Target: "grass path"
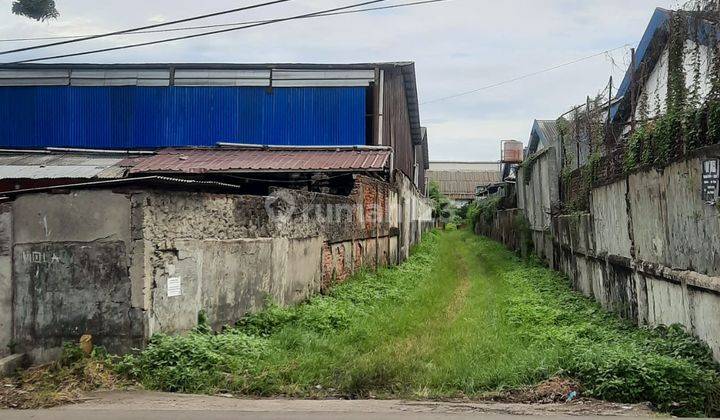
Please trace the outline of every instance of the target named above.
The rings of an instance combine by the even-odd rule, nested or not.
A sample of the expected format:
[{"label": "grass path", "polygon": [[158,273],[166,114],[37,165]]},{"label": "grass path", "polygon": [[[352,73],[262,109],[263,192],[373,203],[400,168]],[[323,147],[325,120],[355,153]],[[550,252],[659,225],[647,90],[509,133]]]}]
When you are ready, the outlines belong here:
[{"label": "grass path", "polygon": [[201,326],[196,333],[181,337],[156,336],[148,349],[117,364],[118,370],[153,389],[190,392],[228,392],[256,395],[434,398],[439,397],[478,397],[484,393],[536,384],[557,375],[574,377],[585,386],[584,394],[621,402],[653,401],[659,408],[683,415],[711,412],[717,404],[711,391],[718,389],[718,370],[708,349],[677,328],[654,330],[639,329],[606,313],[593,302],[572,292],[562,276],[538,265],[522,261],[496,243],[463,231],[432,233],[402,267],[362,274],[335,288],[329,296],[317,297],[295,308],[272,308],[247,318],[222,334],[213,334]]}]

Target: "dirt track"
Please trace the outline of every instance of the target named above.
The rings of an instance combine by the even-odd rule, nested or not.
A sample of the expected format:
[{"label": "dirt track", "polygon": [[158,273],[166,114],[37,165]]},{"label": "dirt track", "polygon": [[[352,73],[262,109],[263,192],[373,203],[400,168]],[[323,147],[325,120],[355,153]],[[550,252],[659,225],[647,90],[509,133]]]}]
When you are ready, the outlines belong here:
[{"label": "dirt track", "polygon": [[115,413],[121,417],[111,415],[107,418],[122,418],[123,414],[133,418],[146,417],[140,413],[163,412],[185,413],[203,411],[207,413],[217,412],[255,414],[300,415],[331,415],[335,417],[354,418],[361,415],[375,414],[393,417],[409,417],[426,416],[440,418],[451,416],[502,415],[561,416],[616,416],[645,417],[653,415],[652,411],[641,405],[626,405],[587,400],[566,404],[529,404],[482,402],[419,402],[392,400],[388,401],[374,400],[291,400],[275,399],[269,400],[239,399],[228,396],[204,396],[138,391],[123,392],[101,392],[89,394],[83,403],[42,411],[5,411],[2,418],[29,418],[18,414],[26,413],[34,418],[86,418],[94,413],[101,414]]}]

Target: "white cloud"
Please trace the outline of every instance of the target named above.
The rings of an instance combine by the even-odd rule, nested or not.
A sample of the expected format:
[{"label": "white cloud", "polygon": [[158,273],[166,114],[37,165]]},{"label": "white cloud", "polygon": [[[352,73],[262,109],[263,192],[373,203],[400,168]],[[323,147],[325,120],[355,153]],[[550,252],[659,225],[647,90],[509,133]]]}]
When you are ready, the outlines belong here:
[{"label": "white cloud", "polygon": [[[491,0],[453,0],[449,2],[397,10],[295,21],[205,38],[75,58],[71,61],[91,62],[356,62],[412,60],[416,62],[421,102],[484,86],[626,44],[637,44],[655,7],[673,7],[678,0],[518,0],[511,2]],[[499,158],[499,140],[511,138],[526,140],[534,118],[553,118],[603,88],[613,72],[618,83],[624,71],[613,67],[608,59],[600,57],[585,62],[493,89],[421,107],[421,117],[429,129],[432,159],[494,160]],[[0,38],[94,33],[174,19],[238,7],[238,1],[222,0],[202,3],[192,0],[118,1],[56,0],[61,16],[57,21],[40,23],[10,14],[11,0],[0,1]],[[224,23],[297,14],[354,3],[358,0],[299,0],[197,23]],[[169,34],[127,36],[71,45],[14,56],[19,58],[105,47],[168,37]],[[619,66],[623,67],[623,50],[612,54]],[[1,43],[0,48],[28,45],[33,43]]]}]

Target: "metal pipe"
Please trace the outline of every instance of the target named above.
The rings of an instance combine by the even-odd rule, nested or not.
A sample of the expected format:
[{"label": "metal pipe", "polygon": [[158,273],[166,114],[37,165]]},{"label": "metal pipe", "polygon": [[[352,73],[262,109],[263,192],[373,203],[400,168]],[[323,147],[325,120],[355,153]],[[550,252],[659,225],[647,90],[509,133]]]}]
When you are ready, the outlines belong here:
[{"label": "metal pipe", "polygon": [[81,153],[104,154],[130,154],[153,155],[157,153],[155,151],[125,150],[98,149],[69,148],[48,147],[47,146],[46,150],[52,152],[70,152]]},{"label": "metal pipe", "polygon": [[388,146],[349,145],[331,146],[318,146],[314,145],[310,146],[271,145],[246,144],[240,143],[218,142],[215,144],[220,147],[257,149],[276,150],[356,150],[378,150],[383,151],[392,150],[392,148]]}]

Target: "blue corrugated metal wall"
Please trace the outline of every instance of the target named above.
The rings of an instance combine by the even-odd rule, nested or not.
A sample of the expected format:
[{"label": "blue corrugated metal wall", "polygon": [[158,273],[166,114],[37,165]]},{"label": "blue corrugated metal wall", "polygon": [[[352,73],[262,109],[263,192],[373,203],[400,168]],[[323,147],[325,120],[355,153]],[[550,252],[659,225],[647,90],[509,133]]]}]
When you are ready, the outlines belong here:
[{"label": "blue corrugated metal wall", "polygon": [[366,92],[364,88],[274,88],[270,94],[265,88],[202,87],[4,87],[0,89],[0,146],[22,148],[59,147],[106,148],[151,148],[177,146],[210,146],[219,141],[255,144],[288,145],[364,145],[366,140]]}]

